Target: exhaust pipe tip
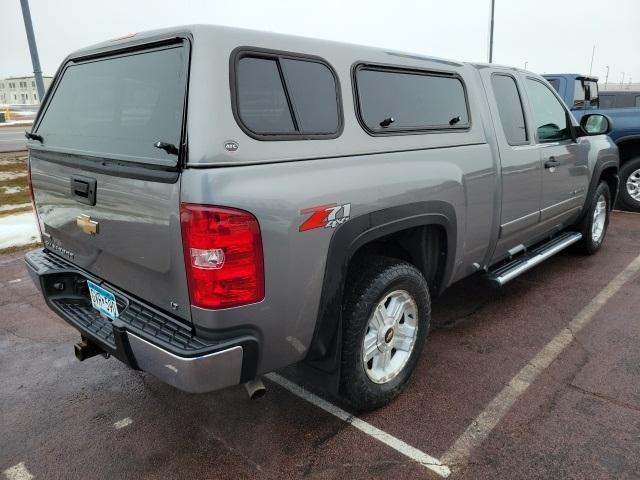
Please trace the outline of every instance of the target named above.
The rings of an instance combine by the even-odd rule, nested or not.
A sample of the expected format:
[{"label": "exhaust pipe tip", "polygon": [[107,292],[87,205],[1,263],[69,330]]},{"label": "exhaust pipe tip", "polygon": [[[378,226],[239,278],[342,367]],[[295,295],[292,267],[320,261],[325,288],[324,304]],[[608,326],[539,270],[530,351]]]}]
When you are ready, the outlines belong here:
[{"label": "exhaust pipe tip", "polygon": [[264,384],[260,378],[255,379],[245,383],[244,386],[251,400],[256,400],[262,397],[266,394],[266,388]]}]

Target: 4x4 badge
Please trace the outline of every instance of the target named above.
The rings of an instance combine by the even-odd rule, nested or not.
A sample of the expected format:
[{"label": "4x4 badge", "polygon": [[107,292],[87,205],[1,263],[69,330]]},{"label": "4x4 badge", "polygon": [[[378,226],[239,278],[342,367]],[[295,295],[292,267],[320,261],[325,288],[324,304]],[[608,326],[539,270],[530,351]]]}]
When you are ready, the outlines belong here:
[{"label": "4x4 badge", "polygon": [[330,204],[306,208],[300,211],[301,215],[310,214],[306,221],[300,225],[299,230],[301,232],[318,228],[334,228],[343,223],[349,220],[351,204],[349,203],[339,205],[334,203],[335,204]]}]

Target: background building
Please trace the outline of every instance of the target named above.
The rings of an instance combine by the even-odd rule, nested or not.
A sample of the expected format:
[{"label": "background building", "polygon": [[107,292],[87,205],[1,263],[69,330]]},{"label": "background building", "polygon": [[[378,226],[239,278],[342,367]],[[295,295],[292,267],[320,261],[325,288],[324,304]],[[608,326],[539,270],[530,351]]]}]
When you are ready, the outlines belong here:
[{"label": "background building", "polygon": [[[30,105],[36,105],[40,104],[40,99],[37,92],[34,76],[28,77],[12,77],[4,79],[0,79],[0,104],[9,105],[15,104]],[[43,77],[44,86],[46,91],[51,83],[53,77]]]},{"label": "background building", "polygon": [[626,90],[635,91],[640,91],[640,83],[623,83],[625,84],[608,82],[605,89],[605,84],[600,79],[599,86],[599,90],[614,91],[622,91]]}]

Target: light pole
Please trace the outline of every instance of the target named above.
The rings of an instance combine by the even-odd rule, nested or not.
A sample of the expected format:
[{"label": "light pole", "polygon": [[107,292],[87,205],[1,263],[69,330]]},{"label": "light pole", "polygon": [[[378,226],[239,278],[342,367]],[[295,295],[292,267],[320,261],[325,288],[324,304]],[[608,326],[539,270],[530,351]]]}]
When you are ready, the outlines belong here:
[{"label": "light pole", "polygon": [[529,61],[525,61],[524,64],[524,69],[526,70],[528,62]]},{"label": "light pole", "polygon": [[494,16],[495,0],[491,0],[490,21],[489,47],[489,52],[488,59],[489,63],[492,63],[493,59],[493,47],[494,25]]},{"label": "light pole", "polygon": [[28,0],[20,0],[23,16],[32,62],[36,86],[40,102],[42,102],[45,92],[41,69],[36,44],[29,7]]},{"label": "light pole", "polygon": [[610,68],[607,64],[606,69],[605,84],[605,91],[607,87],[609,72]]},{"label": "light pole", "polygon": [[591,76],[592,72],[593,62],[595,53],[595,49],[596,47],[594,44],[592,51],[591,63],[590,64],[589,76]]}]

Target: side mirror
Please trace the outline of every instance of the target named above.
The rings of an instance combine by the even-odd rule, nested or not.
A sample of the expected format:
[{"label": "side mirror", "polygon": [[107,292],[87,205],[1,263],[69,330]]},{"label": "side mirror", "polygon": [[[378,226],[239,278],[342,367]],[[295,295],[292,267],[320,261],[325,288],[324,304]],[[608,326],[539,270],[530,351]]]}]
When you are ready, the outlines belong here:
[{"label": "side mirror", "polygon": [[583,131],[587,136],[607,134],[611,131],[613,127],[612,120],[608,116],[600,114],[585,114],[580,121],[580,125]]}]

